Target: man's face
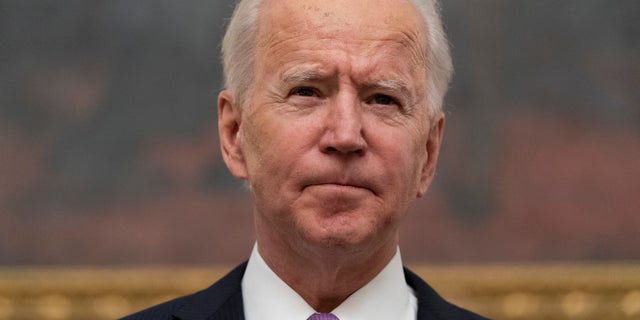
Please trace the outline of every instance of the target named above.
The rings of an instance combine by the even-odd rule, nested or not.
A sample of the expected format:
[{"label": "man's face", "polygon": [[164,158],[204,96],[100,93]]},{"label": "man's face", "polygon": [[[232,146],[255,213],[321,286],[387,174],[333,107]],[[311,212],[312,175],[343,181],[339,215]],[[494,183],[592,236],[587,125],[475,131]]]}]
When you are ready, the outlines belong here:
[{"label": "man's face", "polygon": [[[419,14],[409,2],[400,0],[286,0],[266,2],[262,7],[257,40],[255,72],[251,90],[242,111],[221,112],[221,130],[228,127],[227,137],[221,132],[223,147],[228,139],[232,156],[224,156],[234,176],[248,180],[254,197],[257,240],[296,248],[365,250],[391,244],[396,247],[399,222],[414,199],[425,192],[432,178],[442,130],[442,115],[436,115],[431,127],[425,94],[424,27]],[[231,104],[230,93],[222,93],[220,104]]]}]

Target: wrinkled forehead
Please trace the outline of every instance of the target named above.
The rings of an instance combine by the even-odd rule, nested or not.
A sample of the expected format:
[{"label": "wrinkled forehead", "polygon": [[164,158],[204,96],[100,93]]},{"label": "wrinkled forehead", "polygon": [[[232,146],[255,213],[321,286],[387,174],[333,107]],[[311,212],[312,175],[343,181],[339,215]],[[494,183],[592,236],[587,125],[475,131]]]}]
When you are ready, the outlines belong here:
[{"label": "wrinkled forehead", "polygon": [[261,5],[258,23],[258,41],[266,41],[275,40],[280,35],[286,34],[290,36],[298,34],[302,36],[311,33],[318,34],[328,37],[360,38],[364,39],[368,37],[372,40],[389,37],[390,32],[399,34],[416,41],[418,46],[423,47],[426,36],[426,27],[419,12],[410,1],[406,0],[264,0]]}]

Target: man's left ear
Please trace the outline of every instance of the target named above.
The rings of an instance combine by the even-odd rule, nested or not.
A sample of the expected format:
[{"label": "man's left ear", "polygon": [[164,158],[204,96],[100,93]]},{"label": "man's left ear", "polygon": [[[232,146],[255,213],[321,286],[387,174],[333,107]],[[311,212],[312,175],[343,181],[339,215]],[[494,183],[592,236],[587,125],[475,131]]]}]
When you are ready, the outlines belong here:
[{"label": "man's left ear", "polygon": [[426,145],[426,157],[422,168],[417,196],[422,197],[427,191],[435,175],[435,170],[441,145],[445,120],[444,115],[441,111],[439,114],[435,116],[431,122],[431,125]]}]

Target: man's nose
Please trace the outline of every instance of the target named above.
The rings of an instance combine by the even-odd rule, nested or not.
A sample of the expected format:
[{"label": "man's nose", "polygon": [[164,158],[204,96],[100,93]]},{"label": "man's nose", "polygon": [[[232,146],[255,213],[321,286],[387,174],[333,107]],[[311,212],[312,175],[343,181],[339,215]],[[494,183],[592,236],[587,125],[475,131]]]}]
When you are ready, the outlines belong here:
[{"label": "man's nose", "polygon": [[363,111],[358,99],[353,97],[343,97],[330,104],[325,120],[325,129],[320,142],[320,147],[323,153],[331,154],[356,155],[362,156],[366,152],[367,144],[364,134],[363,121]]}]

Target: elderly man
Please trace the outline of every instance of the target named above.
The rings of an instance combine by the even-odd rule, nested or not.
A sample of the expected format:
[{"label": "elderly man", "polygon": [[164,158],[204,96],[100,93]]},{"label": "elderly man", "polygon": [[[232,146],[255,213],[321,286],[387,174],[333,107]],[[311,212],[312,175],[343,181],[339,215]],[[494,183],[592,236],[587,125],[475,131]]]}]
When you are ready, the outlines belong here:
[{"label": "elderly man", "polygon": [[218,97],[219,135],[224,160],[233,176],[247,181],[255,204],[254,217],[257,242],[249,260],[209,288],[132,315],[125,319],[342,319],[485,319],[445,301],[417,276],[403,268],[398,247],[399,225],[412,202],[426,192],[433,178],[442,137],[444,117],[440,107],[451,73],[451,62],[435,2],[424,0],[243,0],[237,6],[223,43],[226,88]]}]

